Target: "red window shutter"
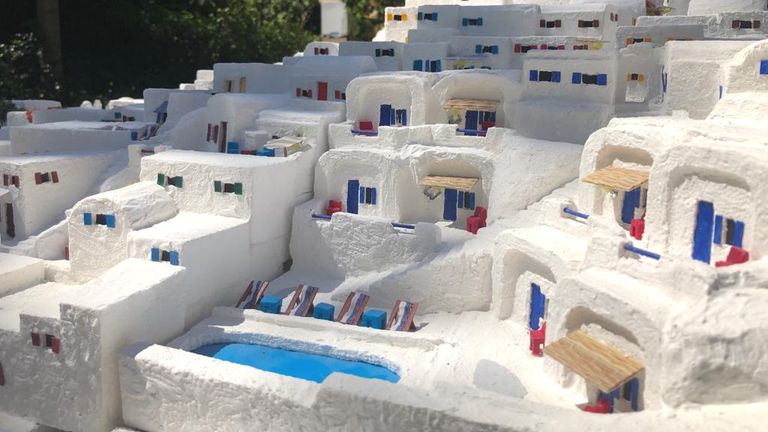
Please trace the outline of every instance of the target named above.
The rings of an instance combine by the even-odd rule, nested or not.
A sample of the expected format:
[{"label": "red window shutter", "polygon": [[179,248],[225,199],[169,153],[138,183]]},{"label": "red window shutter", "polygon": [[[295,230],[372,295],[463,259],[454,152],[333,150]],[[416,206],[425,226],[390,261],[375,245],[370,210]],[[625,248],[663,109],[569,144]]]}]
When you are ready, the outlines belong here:
[{"label": "red window shutter", "polygon": [[59,181],[58,175],[57,171],[53,171],[49,174],[51,174],[51,178],[53,183],[58,183]]},{"label": "red window shutter", "polygon": [[522,48],[521,44],[515,44],[514,47],[514,52],[516,53],[520,53]]},{"label": "red window shutter", "polygon": [[32,345],[35,346],[40,346],[40,334],[38,333],[33,332],[31,333]]},{"label": "red window shutter", "polygon": [[598,28],[599,26],[599,22],[600,24],[599,20],[593,20],[593,27]]},{"label": "red window shutter", "polygon": [[339,90],[335,90],[334,95],[336,100],[340,99],[340,92]]},{"label": "red window shutter", "polygon": [[562,26],[562,21],[558,19],[558,20],[555,21],[555,27],[557,28],[561,28]]},{"label": "red window shutter", "polygon": [[558,50],[565,50],[565,45],[558,45]]},{"label": "red window shutter", "polygon": [[12,183],[13,183],[15,187],[20,188],[20,181],[18,176],[12,176]]},{"label": "red window shutter", "polygon": [[578,26],[579,28],[583,28],[584,26],[584,21],[582,20],[578,20]]},{"label": "red window shutter", "polygon": [[549,49],[548,48],[548,45],[546,44],[541,44],[540,49],[545,50]]},{"label": "red window shutter", "polygon": [[2,365],[0,365],[0,386],[4,386],[5,384],[4,371]]},{"label": "red window shutter", "polygon": [[8,174],[3,174],[3,184],[4,186],[8,186],[10,181],[10,178]]},{"label": "red window shutter", "polygon": [[300,97],[302,96],[302,92],[300,88],[296,88],[296,97]]},{"label": "red window shutter", "polygon": [[35,173],[35,183],[39,185],[40,184],[42,183],[42,177],[41,179],[42,174],[40,173]]},{"label": "red window shutter", "polygon": [[212,124],[208,124],[207,127],[207,136],[206,141],[211,141]]},{"label": "red window shutter", "polygon": [[758,29],[761,28],[761,21],[758,20],[754,20],[753,23],[753,27],[754,29]]},{"label": "red window shutter", "polygon": [[320,48],[316,47],[314,49],[314,54],[317,55],[318,55],[320,50],[318,49]]},{"label": "red window shutter", "polygon": [[51,342],[51,346],[52,352],[58,354],[60,351],[60,341],[58,337],[54,336],[53,335]]},{"label": "red window shutter", "polygon": [[541,28],[545,28],[546,26],[546,21],[542,19],[541,21],[540,19],[540,26]]},{"label": "red window shutter", "polygon": [[740,28],[740,22],[737,20],[733,20],[732,23],[732,27],[733,29],[737,29]]},{"label": "red window shutter", "polygon": [[310,90],[307,90],[307,97],[312,99],[313,95],[312,89],[308,89]]}]

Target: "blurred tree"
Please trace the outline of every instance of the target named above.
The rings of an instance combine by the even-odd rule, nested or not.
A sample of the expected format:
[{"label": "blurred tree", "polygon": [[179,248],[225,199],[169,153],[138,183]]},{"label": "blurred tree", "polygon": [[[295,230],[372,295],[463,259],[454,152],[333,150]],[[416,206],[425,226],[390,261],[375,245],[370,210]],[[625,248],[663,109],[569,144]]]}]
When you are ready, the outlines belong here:
[{"label": "blurred tree", "polygon": [[[209,69],[216,62],[275,62],[300,50],[319,33],[319,4],[314,0],[90,0],[60,2],[60,10],[62,74],[60,87],[42,86],[45,97],[60,100],[69,106],[85,99],[108,99],[125,95],[141,98],[142,89],[149,87],[176,87],[179,82],[193,80],[196,69]],[[39,25],[34,2],[27,0],[0,0],[0,44],[13,38],[11,31],[29,33],[37,32]],[[0,99],[18,98],[16,94],[6,93],[11,89],[0,86]],[[36,41],[34,47],[27,44],[22,48],[32,50],[28,56],[37,57],[41,47]],[[4,60],[0,59],[0,80],[4,80],[3,74]]]},{"label": "blurred tree", "polygon": [[37,21],[41,43],[43,48],[42,53],[46,63],[51,65],[53,71],[56,76],[60,76],[62,71],[61,33],[60,33],[59,10],[59,0],[36,0]]},{"label": "blurred tree", "polygon": [[403,6],[403,0],[344,0],[347,8],[349,23],[349,40],[357,40],[370,41],[383,26],[384,18],[384,11],[386,7],[399,6]]}]

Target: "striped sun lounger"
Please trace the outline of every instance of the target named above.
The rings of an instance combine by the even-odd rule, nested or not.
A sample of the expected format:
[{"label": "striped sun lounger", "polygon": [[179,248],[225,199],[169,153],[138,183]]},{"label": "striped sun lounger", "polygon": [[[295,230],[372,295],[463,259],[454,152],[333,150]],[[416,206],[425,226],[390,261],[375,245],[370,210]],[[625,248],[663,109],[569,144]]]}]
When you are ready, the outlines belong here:
[{"label": "striped sun lounger", "polygon": [[314,299],[319,290],[317,287],[302,284],[298,285],[290,302],[285,312],[286,315],[300,316],[305,317],[311,314],[313,307]]},{"label": "striped sun lounger", "polygon": [[356,292],[352,292],[348,296],[338,316],[337,321],[345,324],[358,325],[362,315],[369,300],[369,296],[367,294]]},{"label": "striped sun lounger", "polygon": [[251,281],[245,291],[240,298],[236,305],[236,308],[241,309],[257,309],[269,285],[269,281]]},{"label": "striped sun lounger", "polygon": [[397,331],[412,331],[415,327],[413,321],[419,304],[398,300],[393,307],[386,329]]}]

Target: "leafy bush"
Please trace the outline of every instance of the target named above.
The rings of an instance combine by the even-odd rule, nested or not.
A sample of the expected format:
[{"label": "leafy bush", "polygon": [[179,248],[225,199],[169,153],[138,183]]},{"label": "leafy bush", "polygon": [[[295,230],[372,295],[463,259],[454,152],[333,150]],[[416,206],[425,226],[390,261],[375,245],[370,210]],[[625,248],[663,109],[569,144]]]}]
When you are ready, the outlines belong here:
[{"label": "leafy bush", "polygon": [[24,99],[43,98],[58,91],[58,85],[52,73],[50,66],[43,61],[42,52],[38,41],[34,35],[30,33],[13,35],[7,43],[0,43],[0,99]]}]

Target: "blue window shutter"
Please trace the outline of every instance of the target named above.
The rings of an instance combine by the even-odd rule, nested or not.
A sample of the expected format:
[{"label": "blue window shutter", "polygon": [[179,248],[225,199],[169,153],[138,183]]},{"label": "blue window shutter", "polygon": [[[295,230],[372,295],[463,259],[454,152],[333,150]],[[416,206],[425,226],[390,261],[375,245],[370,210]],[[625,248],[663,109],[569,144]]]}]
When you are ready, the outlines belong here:
[{"label": "blue window shutter", "polygon": [[83,217],[84,225],[91,225],[93,224],[93,220],[92,213],[88,212],[87,212],[83,214]]},{"label": "blue window shutter", "polygon": [[636,204],[639,200],[640,188],[637,188],[633,190],[624,193],[624,199],[622,207],[622,223],[629,224],[634,218],[634,209],[636,208]]},{"label": "blue window shutter", "polygon": [[477,26],[482,26],[483,24],[483,17],[482,19],[481,17],[477,19]]},{"label": "blue window shutter", "polygon": [[371,190],[371,203],[372,205],[376,205],[377,201],[377,192],[376,188],[370,188]]},{"label": "blue window shutter", "polygon": [[424,14],[422,13],[424,12],[418,12],[417,16],[417,20],[419,21],[423,21]]},{"label": "blue window shutter", "polygon": [[715,217],[714,236],[713,243],[717,244],[721,244],[722,242],[723,215],[718,215]]},{"label": "blue window shutter", "polygon": [[481,54],[483,49],[482,45],[478,44],[476,44],[475,47],[475,53],[477,54]]},{"label": "blue window shutter", "polygon": [[575,72],[572,75],[572,84],[581,84],[582,78],[581,73]]},{"label": "blue window shutter", "polygon": [[534,82],[538,81],[538,71],[536,70],[530,70],[529,77],[529,81]]},{"label": "blue window shutter", "polygon": [[390,108],[389,117],[390,115],[390,125],[395,125],[397,124],[396,117],[396,111],[394,108]]},{"label": "blue window shutter", "polygon": [[634,412],[639,410],[639,381],[637,378],[633,378],[630,382],[630,394],[631,408]]},{"label": "blue window shutter", "polygon": [[598,74],[597,83],[598,85],[603,86],[607,85],[607,74]]},{"label": "blue window shutter", "polygon": [[498,54],[499,52],[499,47],[495,45],[491,47],[491,53],[494,54]]},{"label": "blue window shutter", "polygon": [[423,65],[422,60],[414,60],[413,65],[413,70],[418,71],[422,71],[423,67]]},{"label": "blue window shutter", "polygon": [[743,222],[737,221],[736,220],[735,226],[735,230],[733,242],[733,245],[741,248],[743,244],[743,238],[745,226]]},{"label": "blue window shutter", "polygon": [[116,226],[116,218],[114,214],[108,214],[110,215],[105,215],[106,223],[107,227],[111,228],[115,228]]},{"label": "blue window shutter", "polygon": [[432,15],[432,21],[436,22],[438,19],[438,14],[437,12],[433,12]]},{"label": "blue window shutter", "polygon": [[151,260],[154,262],[159,262],[160,258],[160,252],[159,248],[151,248]]},{"label": "blue window shutter", "polygon": [[366,187],[360,187],[359,192],[359,202],[360,204],[364,204],[365,203]]},{"label": "blue window shutter", "polygon": [[546,298],[542,292],[540,286],[536,284],[531,284],[530,312],[529,317],[529,327],[533,330],[538,330],[540,327],[540,319],[544,318],[545,307],[546,303]]},{"label": "blue window shutter", "polygon": [[176,251],[171,251],[169,252],[170,258],[170,264],[173,265],[178,266],[180,263],[179,257],[179,253]]},{"label": "blue window shutter", "polygon": [[442,71],[441,64],[441,60],[436,60],[435,63],[436,66],[435,69],[436,72],[440,72]]},{"label": "blue window shutter", "polygon": [[557,83],[561,82],[561,72],[557,71],[553,71],[552,74],[552,82],[557,82]]},{"label": "blue window shutter", "polygon": [[407,110],[403,109],[405,110],[402,110],[402,116],[401,121],[402,119],[402,124],[403,126],[407,126],[408,125],[407,120]]},{"label": "blue window shutter", "polygon": [[768,75],[768,60],[761,60],[760,65],[760,74],[763,75]]},{"label": "blue window shutter", "polygon": [[464,26],[464,27],[468,26],[468,22],[469,22],[468,18],[463,18],[462,21],[462,26]]},{"label": "blue window shutter", "polygon": [[465,192],[459,190],[458,195],[457,208],[464,208],[464,196]]},{"label": "blue window shutter", "polygon": [[469,194],[469,209],[474,210],[475,208],[475,193],[468,192]]}]

